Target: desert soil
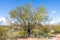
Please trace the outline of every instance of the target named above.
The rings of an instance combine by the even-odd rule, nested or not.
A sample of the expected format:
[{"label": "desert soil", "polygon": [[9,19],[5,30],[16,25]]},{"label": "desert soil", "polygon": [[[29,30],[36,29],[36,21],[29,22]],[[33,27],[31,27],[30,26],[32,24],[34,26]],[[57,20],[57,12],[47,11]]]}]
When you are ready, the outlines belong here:
[{"label": "desert soil", "polygon": [[39,38],[20,38],[16,40],[60,40],[60,34],[57,34],[59,35],[55,35],[57,36],[50,39],[46,38],[43,39]]}]

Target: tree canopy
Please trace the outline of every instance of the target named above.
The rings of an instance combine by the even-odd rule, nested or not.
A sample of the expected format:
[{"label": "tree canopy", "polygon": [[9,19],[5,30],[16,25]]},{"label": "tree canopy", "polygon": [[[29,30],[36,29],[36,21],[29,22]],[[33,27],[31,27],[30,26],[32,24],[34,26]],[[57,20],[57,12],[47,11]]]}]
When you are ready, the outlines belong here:
[{"label": "tree canopy", "polygon": [[48,13],[46,9],[44,9],[46,8],[42,6],[38,8],[33,8],[31,5],[27,4],[25,6],[21,6],[16,8],[16,9],[10,11],[9,13],[11,18],[17,19],[19,21],[26,21],[28,22],[31,21],[29,22],[36,21],[42,22],[47,20],[48,18]]}]

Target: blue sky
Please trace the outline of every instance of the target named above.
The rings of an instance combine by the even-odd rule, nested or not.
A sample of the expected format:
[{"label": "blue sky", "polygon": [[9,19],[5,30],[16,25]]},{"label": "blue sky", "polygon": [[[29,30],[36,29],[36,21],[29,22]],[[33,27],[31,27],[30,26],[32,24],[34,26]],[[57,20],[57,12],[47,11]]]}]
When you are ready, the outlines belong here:
[{"label": "blue sky", "polygon": [[54,23],[57,22],[55,23],[60,22],[60,0],[0,0],[0,17],[8,17],[9,14],[8,14],[10,10],[11,10],[19,6],[26,5],[24,4],[29,3],[34,7],[38,7],[42,5],[48,10],[49,15],[53,20],[52,19],[50,23]]}]

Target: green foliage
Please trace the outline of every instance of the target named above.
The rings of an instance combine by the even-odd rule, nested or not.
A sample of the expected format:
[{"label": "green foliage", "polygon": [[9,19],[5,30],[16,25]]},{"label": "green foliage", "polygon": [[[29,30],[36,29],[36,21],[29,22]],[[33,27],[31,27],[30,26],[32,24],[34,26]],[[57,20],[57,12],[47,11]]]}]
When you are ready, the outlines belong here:
[{"label": "green foliage", "polygon": [[22,31],[18,31],[16,32],[19,38],[20,37],[25,37],[26,33],[23,29]]},{"label": "green foliage", "polygon": [[7,39],[7,35],[6,32],[10,29],[7,27],[0,27],[0,40],[6,40]]},{"label": "green foliage", "polygon": [[54,29],[55,33],[60,33],[60,24],[56,25],[55,25],[53,29]]},{"label": "green foliage", "polygon": [[45,33],[49,33],[51,30],[49,26],[45,26],[43,29],[43,30]]},{"label": "green foliage", "polygon": [[48,13],[44,7],[42,6],[34,10],[33,10],[32,6],[31,8],[29,4],[28,7],[26,4],[25,6],[21,6],[16,8],[15,10],[11,10],[9,13],[11,18],[17,19],[18,21],[22,21],[21,20],[25,22],[27,21],[28,22],[33,20],[34,21],[41,21],[39,22],[43,21],[42,22],[46,20],[48,20]]}]

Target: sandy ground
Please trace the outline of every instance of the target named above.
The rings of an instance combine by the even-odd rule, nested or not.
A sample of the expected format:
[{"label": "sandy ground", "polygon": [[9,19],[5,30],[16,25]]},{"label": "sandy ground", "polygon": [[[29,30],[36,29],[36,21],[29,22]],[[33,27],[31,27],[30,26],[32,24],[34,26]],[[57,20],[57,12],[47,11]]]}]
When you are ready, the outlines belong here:
[{"label": "sandy ground", "polygon": [[46,40],[48,39],[44,39],[36,38],[30,38],[24,39],[21,38],[17,40]]},{"label": "sandy ground", "polygon": [[55,35],[57,36],[50,39],[46,38],[42,39],[38,38],[20,38],[16,40],[60,40],[60,35]]}]

